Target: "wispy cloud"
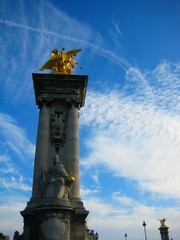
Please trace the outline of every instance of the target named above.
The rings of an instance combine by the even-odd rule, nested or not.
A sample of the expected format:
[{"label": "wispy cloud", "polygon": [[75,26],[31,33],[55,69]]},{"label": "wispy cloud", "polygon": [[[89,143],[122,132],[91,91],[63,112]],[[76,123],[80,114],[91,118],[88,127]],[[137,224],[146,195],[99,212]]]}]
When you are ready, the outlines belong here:
[{"label": "wispy cloud", "polygon": [[70,49],[78,46],[78,48],[85,48],[80,58],[84,59],[88,59],[87,54],[92,57],[99,55],[118,66],[125,71],[131,67],[131,65],[126,59],[109,49],[101,46],[106,46],[103,36],[84,23],[77,20],[61,10],[56,8],[50,3],[46,1],[40,2],[38,6],[31,2],[28,3],[32,11],[31,15],[25,11],[24,6],[24,0],[14,7],[14,3],[12,2],[3,1],[2,5],[0,24],[3,29],[0,47],[3,54],[1,54],[0,59],[4,75],[1,75],[2,79],[6,79],[6,81],[2,81],[2,85],[5,89],[4,96],[8,101],[15,102],[19,101],[23,95],[24,100],[31,104],[33,99],[32,96],[32,81],[31,76],[32,72],[37,72],[39,68],[49,57],[50,51],[60,45]]},{"label": "wispy cloud", "polygon": [[14,232],[17,230],[21,234],[23,231],[23,219],[21,215],[20,216],[20,211],[21,211],[25,208],[25,204],[23,203],[27,202],[28,199],[20,196],[16,197],[17,196],[13,196],[13,198],[3,197],[4,202],[0,204],[0,219],[2,219],[1,223],[0,224],[1,229],[3,229],[3,233],[10,236],[10,239],[13,239]]},{"label": "wispy cloud", "polygon": [[[180,192],[178,187],[180,180],[178,173],[180,170],[179,158],[180,150],[180,135],[178,101],[178,94],[177,89],[178,80],[177,64],[172,68],[168,67],[166,62],[163,69],[164,64],[160,64],[156,69],[151,72],[146,71],[152,78],[146,78],[143,73],[139,73],[135,70],[131,71],[132,77],[127,72],[127,79],[123,91],[111,91],[105,94],[98,92],[90,91],[87,96],[86,107],[81,113],[81,124],[91,127],[91,134],[87,141],[87,148],[89,151],[89,155],[83,159],[82,164],[90,166],[102,164],[113,171],[115,175],[124,177],[136,180],[141,188],[146,191],[158,193],[161,197],[176,198],[180,198]],[[139,83],[134,85],[135,88],[133,92],[126,95],[126,91],[130,81],[135,81]],[[157,81],[166,87],[161,90],[149,80],[158,79]],[[171,107],[167,104],[167,101],[171,103]],[[165,89],[169,89],[168,95]],[[160,98],[166,98],[164,102]]]},{"label": "wispy cloud", "polygon": [[131,67],[131,65],[127,60],[122,57],[117,55],[111,51],[107,49],[101,47],[93,43],[73,37],[66,35],[61,34],[46,30],[32,27],[27,25],[21,24],[8,20],[6,20],[0,19],[0,23],[3,24],[4,24],[10,27],[20,28],[21,29],[31,31],[37,33],[41,33],[46,35],[51,36],[58,38],[75,43],[77,43],[87,48],[89,48],[96,53],[106,58],[114,63],[119,65],[123,70],[126,70]]},{"label": "wispy cloud", "polygon": [[26,181],[25,178],[22,176],[21,176],[17,178],[16,178],[13,176],[12,176],[8,178],[0,178],[0,182],[2,187],[6,188],[7,190],[11,190],[13,189],[21,191],[31,191],[32,187],[31,184],[28,184],[24,182]]},{"label": "wispy cloud", "polygon": [[123,38],[124,38],[124,36],[120,29],[120,24],[114,20],[112,20],[113,25],[117,33]]},{"label": "wispy cloud", "polygon": [[1,163],[0,175],[3,174],[7,174],[15,172],[15,168],[14,165],[10,159],[10,157],[8,155],[4,154],[2,155],[0,155],[0,165]]},{"label": "wispy cloud", "polygon": [[122,40],[124,40],[124,36],[120,29],[120,25],[119,22],[118,22],[113,19],[112,20],[112,26],[109,31],[109,34],[113,42],[114,45],[115,43],[116,48],[119,48],[124,50],[123,46],[122,45]]},{"label": "wispy cloud", "polygon": [[27,159],[27,157],[32,158],[34,155],[35,149],[35,145],[31,143],[26,135],[25,130],[19,127],[16,121],[10,115],[2,113],[0,113],[0,122],[1,136],[4,141],[4,144],[8,145],[11,150],[16,154],[17,154],[20,159],[23,160]]},{"label": "wispy cloud", "polygon": [[84,197],[89,196],[93,194],[93,195],[99,192],[101,190],[97,189],[93,189],[93,190],[85,188],[86,187],[81,187],[80,192],[81,192],[81,196],[82,196]]},{"label": "wispy cloud", "polygon": [[94,181],[96,185],[99,185],[99,174],[97,168],[92,174],[91,172],[91,177]]},{"label": "wispy cloud", "polygon": [[[171,228],[171,232],[175,237],[178,232],[178,225],[179,209],[174,207],[169,207],[164,208],[156,207],[151,207],[138,202],[133,199],[123,195],[119,192],[112,193],[111,199],[108,203],[101,199],[96,196],[91,195],[84,199],[85,205],[90,212],[88,219],[88,225],[90,229],[95,226],[96,226],[101,237],[106,235],[106,238],[116,239],[118,235],[123,238],[125,232],[128,233],[128,237],[137,240],[143,238],[144,234],[142,224],[143,221],[146,220],[148,232],[148,236],[151,236],[151,238],[158,240],[160,236],[158,228],[160,226],[159,219],[166,217],[168,222],[168,226]],[[137,234],[133,235],[134,231]],[[131,229],[131,231],[128,230]]]}]

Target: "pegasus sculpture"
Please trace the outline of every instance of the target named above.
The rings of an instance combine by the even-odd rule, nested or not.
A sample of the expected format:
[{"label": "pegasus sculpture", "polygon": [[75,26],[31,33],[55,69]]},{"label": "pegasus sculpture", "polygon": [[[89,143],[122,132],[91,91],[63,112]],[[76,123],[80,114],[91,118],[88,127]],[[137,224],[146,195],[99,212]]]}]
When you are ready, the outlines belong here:
[{"label": "pegasus sculpture", "polygon": [[74,58],[77,54],[77,53],[81,51],[81,49],[76,49],[65,52],[64,53],[65,48],[61,48],[63,49],[60,51],[57,49],[55,49],[51,52],[50,59],[38,70],[42,71],[46,69],[49,69],[53,71],[50,73],[57,74],[68,74],[72,75],[73,74],[72,69],[75,69],[75,64],[79,64],[78,62],[74,60]]}]

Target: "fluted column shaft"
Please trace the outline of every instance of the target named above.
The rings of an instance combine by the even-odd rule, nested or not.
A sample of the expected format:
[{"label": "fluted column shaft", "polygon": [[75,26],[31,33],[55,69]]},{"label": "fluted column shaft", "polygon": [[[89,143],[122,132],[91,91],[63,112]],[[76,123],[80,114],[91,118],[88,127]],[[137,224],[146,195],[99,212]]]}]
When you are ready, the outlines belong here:
[{"label": "fluted column shaft", "polygon": [[73,183],[71,197],[74,198],[80,198],[80,186],[79,167],[79,140],[78,119],[79,114],[78,109],[75,105],[76,104],[72,104],[69,111],[68,124],[68,129],[67,144],[68,148],[67,157],[67,161],[68,171],[73,174],[73,175],[75,178],[75,182]]},{"label": "fluted column shaft", "polygon": [[49,148],[48,150],[49,140],[49,108],[47,104],[47,102],[43,102],[40,108],[39,119],[38,130],[37,134],[36,147],[35,159],[34,168],[33,185],[32,198],[40,198],[42,193],[41,190],[41,173],[43,169],[46,169],[47,164],[48,160],[48,156]]}]

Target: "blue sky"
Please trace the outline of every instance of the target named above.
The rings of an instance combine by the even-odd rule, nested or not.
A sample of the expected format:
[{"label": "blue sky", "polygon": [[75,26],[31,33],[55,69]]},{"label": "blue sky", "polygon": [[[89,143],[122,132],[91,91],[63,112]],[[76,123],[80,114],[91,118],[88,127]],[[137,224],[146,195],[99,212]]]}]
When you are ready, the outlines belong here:
[{"label": "blue sky", "polygon": [[81,197],[87,210],[89,210],[88,222],[89,228],[94,229],[99,233],[101,240],[118,240],[124,238],[124,234],[128,233],[128,238],[135,240],[144,239],[142,223],[145,219],[147,226],[147,234],[148,240],[156,240],[160,239],[158,219],[167,218],[167,224],[170,228],[170,235],[174,240],[180,238],[179,222],[180,210],[180,159],[180,98],[179,94],[180,84],[180,64],[179,60],[180,44],[180,2],[176,0],[169,1],[165,0],[120,0],[64,1],[0,0],[0,70],[0,166],[0,232],[11,236],[15,230],[23,231],[23,220],[18,212],[25,208],[27,202],[31,196],[32,176],[38,117],[38,110],[35,104],[32,80],[32,73],[39,73],[39,68],[49,57],[51,50],[64,47],[68,50],[76,48],[82,48],[76,59],[81,63],[82,69],[76,68],[75,74],[89,75],[88,87],[85,105],[80,112],[80,151],[81,173]]}]

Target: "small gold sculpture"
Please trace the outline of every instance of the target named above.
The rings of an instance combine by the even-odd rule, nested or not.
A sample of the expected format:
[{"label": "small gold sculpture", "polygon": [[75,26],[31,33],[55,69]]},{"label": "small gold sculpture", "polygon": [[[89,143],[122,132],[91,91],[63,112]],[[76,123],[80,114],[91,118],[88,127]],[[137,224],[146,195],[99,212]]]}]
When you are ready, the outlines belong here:
[{"label": "small gold sculpture", "polygon": [[165,223],[166,221],[166,219],[164,218],[162,219],[160,219],[161,227],[166,227]]},{"label": "small gold sculpture", "polygon": [[64,53],[65,48],[61,48],[63,49],[60,51],[57,49],[55,49],[51,52],[50,59],[38,70],[42,71],[46,69],[49,69],[53,71],[50,73],[57,74],[73,74],[72,69],[75,69],[75,64],[79,64],[78,62],[74,60],[74,58],[77,54],[77,53],[81,51],[81,49],[76,49],[65,52]]},{"label": "small gold sculpture", "polygon": [[75,179],[73,176],[70,176],[68,179],[69,182],[72,183],[76,180]]},{"label": "small gold sculpture", "polygon": [[72,175],[72,172],[70,172],[68,179],[69,183],[73,184],[72,183],[75,181],[75,177]]}]

